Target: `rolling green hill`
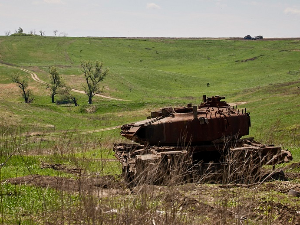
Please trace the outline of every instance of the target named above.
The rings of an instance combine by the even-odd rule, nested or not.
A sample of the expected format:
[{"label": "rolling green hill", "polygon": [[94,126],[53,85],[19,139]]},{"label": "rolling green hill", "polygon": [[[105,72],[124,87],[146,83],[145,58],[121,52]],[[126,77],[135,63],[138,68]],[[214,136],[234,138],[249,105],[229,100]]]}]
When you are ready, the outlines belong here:
[{"label": "rolling green hill", "polygon": [[[172,39],[81,38],[26,36],[0,37],[0,216],[0,224],[88,224],[133,224],[145,221],[152,224],[156,221],[168,224],[208,224],[217,223],[228,224],[245,222],[246,223],[282,224],[286,222],[293,223],[299,220],[299,198],[290,196],[290,190],[299,190],[300,132],[300,40],[262,40],[256,41],[234,40]],[[263,171],[271,171],[268,176],[258,183],[226,185],[214,184],[201,184],[202,176],[197,183],[183,185],[176,183],[165,186],[142,185],[129,191],[121,178],[122,169],[112,150],[113,143],[123,141],[119,134],[119,125],[145,119],[153,109],[158,109],[165,106],[175,106],[200,103],[203,94],[226,96],[226,101],[247,109],[251,117],[251,135],[257,140],[267,144],[275,144],[291,150],[294,160],[290,163],[263,167]],[[102,94],[112,99],[95,96],[92,105],[88,105],[88,97],[79,91],[83,91],[84,78],[80,69],[80,64],[82,60],[102,61],[110,71],[102,83]],[[79,106],[68,104],[53,104],[46,83],[50,81],[48,70],[50,66],[55,66],[67,85],[78,91],[73,93],[78,99]],[[34,101],[29,104],[23,103],[19,88],[12,81],[12,76],[17,74],[28,79],[30,88],[34,95]],[[287,174],[288,181],[264,181],[273,174],[282,174],[280,170]],[[248,177],[254,182],[252,169],[244,167],[242,171],[247,183]],[[235,175],[236,169],[224,174],[224,178]]]},{"label": "rolling green hill", "polygon": [[[176,105],[191,103],[196,104],[200,103],[202,95],[225,95],[228,102],[243,102],[242,107],[247,107],[252,117],[252,129],[251,134],[262,140],[291,145],[300,138],[299,134],[300,126],[299,106],[300,80],[300,40],[271,40],[255,41],[233,40],[177,39],[162,39],[158,38],[146,39],[47,37],[32,36],[34,37],[0,37],[0,78],[1,90],[0,94],[1,112],[6,121],[17,121],[20,126],[37,128],[53,127],[57,130],[88,130],[119,125],[146,117],[152,108],[156,109],[163,106]],[[35,72],[42,81],[49,81],[48,70],[49,66],[56,66],[67,84],[76,89],[82,90],[84,82],[79,63],[83,60],[98,60],[103,62],[105,67],[109,68],[110,72],[102,84],[103,88],[102,94],[127,101],[110,100],[99,97],[94,97],[94,106],[88,106],[86,95],[76,94],[79,100],[80,107],[65,107],[52,104],[46,86],[31,79],[29,74],[19,71],[21,67]],[[29,105],[23,104],[17,88],[11,83],[10,78],[15,72],[30,78],[30,87],[35,95],[35,101]]]}]

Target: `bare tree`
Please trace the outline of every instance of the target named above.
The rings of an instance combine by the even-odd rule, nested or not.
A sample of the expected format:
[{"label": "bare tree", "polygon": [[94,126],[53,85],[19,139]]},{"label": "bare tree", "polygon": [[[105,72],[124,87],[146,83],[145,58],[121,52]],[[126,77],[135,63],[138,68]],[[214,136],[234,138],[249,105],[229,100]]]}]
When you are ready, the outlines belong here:
[{"label": "bare tree", "polygon": [[90,61],[86,61],[81,63],[81,68],[84,75],[86,81],[85,92],[87,94],[88,98],[88,103],[91,104],[92,104],[92,99],[96,93],[100,91],[99,84],[105,77],[108,73],[108,69],[103,70],[103,64],[97,61],[96,60],[95,65]]},{"label": "bare tree", "polygon": [[29,103],[33,101],[32,93],[31,92],[28,88],[28,81],[25,79],[20,78],[20,76],[19,75],[15,75],[12,77],[12,81],[17,84],[19,85],[17,86],[21,89],[22,95],[25,101],[25,103]]},{"label": "bare tree", "polygon": [[35,30],[32,30],[28,33],[31,35],[36,35],[36,34]]},{"label": "bare tree", "polygon": [[60,36],[67,37],[68,34],[64,32],[62,32],[58,35]]},{"label": "bare tree", "polygon": [[40,30],[39,33],[40,31],[40,36],[45,36],[45,31]]},{"label": "bare tree", "polygon": [[11,32],[10,31],[6,31],[5,34],[5,36],[9,36]]},{"label": "bare tree", "polygon": [[55,103],[55,96],[58,92],[58,88],[65,86],[64,85],[62,80],[56,68],[57,67],[52,66],[49,68],[50,78],[50,84],[48,85],[48,89],[49,87],[51,91],[51,95],[52,103]]},{"label": "bare tree", "polygon": [[57,36],[57,34],[58,30],[55,30],[53,31],[55,36]]}]

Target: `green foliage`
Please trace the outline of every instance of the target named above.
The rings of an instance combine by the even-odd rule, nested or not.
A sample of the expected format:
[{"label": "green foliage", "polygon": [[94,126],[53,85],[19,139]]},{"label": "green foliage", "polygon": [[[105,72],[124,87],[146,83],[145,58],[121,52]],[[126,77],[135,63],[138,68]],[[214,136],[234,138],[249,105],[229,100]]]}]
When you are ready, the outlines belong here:
[{"label": "green foliage", "polygon": [[18,34],[22,34],[23,33],[23,29],[20,27],[19,27],[17,32]]},{"label": "green foliage", "polygon": [[52,103],[56,102],[54,98],[57,93],[58,93],[58,89],[65,86],[64,85],[64,84],[56,68],[57,67],[51,66],[49,69],[50,79],[50,83],[49,87],[51,91],[51,95]]},{"label": "green foliage", "polygon": [[20,26],[17,31],[9,36],[33,36],[33,34],[29,33],[31,34],[28,34],[24,33],[22,28]]},{"label": "green foliage", "polygon": [[33,100],[32,93],[30,89],[28,89],[28,80],[26,79],[20,78],[20,76],[18,75],[13,75],[12,78],[12,82],[16,83],[21,90],[22,96],[24,99],[25,103],[31,103]]},{"label": "green foliage", "polygon": [[58,209],[61,207],[60,202],[61,195],[56,191],[52,189],[45,189],[24,185],[19,186],[8,184],[1,184],[1,204],[0,208],[1,212],[0,221],[3,224],[36,224],[38,221],[38,217],[44,213],[49,209]]},{"label": "green foliage", "polygon": [[99,83],[105,78],[108,73],[108,69],[104,70],[103,69],[103,63],[96,61],[95,66],[93,66],[93,63],[89,61],[86,61],[81,63],[81,68],[85,78],[86,84],[85,91],[88,96],[89,100],[89,104],[92,104],[92,99],[95,95],[95,94],[99,92],[100,86],[99,88]]}]

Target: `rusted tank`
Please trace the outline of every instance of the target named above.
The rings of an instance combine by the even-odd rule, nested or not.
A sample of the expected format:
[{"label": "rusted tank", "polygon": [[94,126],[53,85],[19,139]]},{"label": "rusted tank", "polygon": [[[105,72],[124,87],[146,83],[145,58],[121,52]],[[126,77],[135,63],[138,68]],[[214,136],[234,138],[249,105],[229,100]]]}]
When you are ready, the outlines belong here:
[{"label": "rusted tank", "polygon": [[249,177],[257,179],[257,175],[262,165],[267,164],[275,164],[280,159],[273,157],[282,154],[281,147],[263,145],[262,143],[255,142],[253,138],[241,138],[249,134],[249,127],[251,126],[250,115],[245,108],[240,110],[235,106],[231,106],[224,101],[225,97],[215,96],[208,98],[204,94],[202,103],[196,106],[189,104],[184,107],[174,107],[163,108],[158,111],[152,112],[146,120],[121,126],[121,135],[136,143],[119,143],[114,145],[115,156],[118,158],[122,165],[123,175],[126,181],[136,184],[140,182],[153,184],[173,181],[177,182],[186,180],[195,181],[220,180],[228,182],[249,182]]}]

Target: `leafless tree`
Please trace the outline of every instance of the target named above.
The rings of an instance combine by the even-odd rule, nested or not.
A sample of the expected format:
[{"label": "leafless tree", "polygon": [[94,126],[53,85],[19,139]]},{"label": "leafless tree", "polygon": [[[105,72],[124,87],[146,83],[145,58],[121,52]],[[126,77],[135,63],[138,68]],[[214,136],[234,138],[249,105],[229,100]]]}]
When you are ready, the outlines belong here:
[{"label": "leafless tree", "polygon": [[67,37],[68,34],[64,32],[62,32],[58,35],[60,36]]},{"label": "leafless tree", "polygon": [[35,30],[31,30],[29,34],[31,35],[35,35],[35,33],[36,35]]}]

